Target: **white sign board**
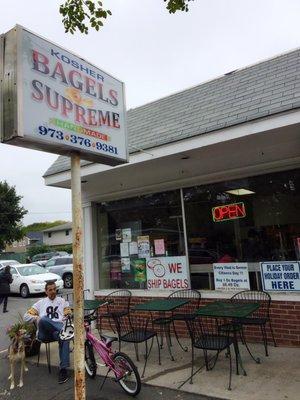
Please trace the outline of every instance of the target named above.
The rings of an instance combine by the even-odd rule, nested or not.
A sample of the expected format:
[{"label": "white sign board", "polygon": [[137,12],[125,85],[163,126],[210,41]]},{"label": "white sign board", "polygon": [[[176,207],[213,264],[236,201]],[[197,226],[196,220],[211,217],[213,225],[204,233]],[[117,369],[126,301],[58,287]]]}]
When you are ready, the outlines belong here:
[{"label": "white sign board", "polygon": [[300,261],[285,261],[287,262],[279,261],[272,261],[270,262],[264,262],[260,263],[262,284],[265,291],[300,291]]},{"label": "white sign board", "polygon": [[215,289],[218,290],[235,290],[233,291],[239,290],[250,289],[248,267],[248,263],[213,263],[214,277]]},{"label": "white sign board", "polygon": [[160,257],[147,259],[147,289],[185,289],[189,287],[189,280],[187,268],[187,264],[186,257]]},{"label": "white sign board", "polygon": [[[126,117],[124,93],[124,84],[107,73],[76,55],[40,37],[21,27],[17,27],[5,34],[3,91],[4,107],[3,119],[4,123],[3,135],[3,141],[14,145],[67,155],[74,151],[79,152],[83,159],[114,165],[126,162],[128,158],[127,149]],[[12,93],[12,82],[16,88],[16,93]],[[5,104],[10,95],[10,104]]]}]

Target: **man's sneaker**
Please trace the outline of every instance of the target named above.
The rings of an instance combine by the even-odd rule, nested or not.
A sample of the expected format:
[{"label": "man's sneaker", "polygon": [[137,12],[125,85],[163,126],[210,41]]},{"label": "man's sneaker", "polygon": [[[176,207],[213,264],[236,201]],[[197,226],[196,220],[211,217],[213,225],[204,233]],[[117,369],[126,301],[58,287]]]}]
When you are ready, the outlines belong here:
[{"label": "man's sneaker", "polygon": [[62,369],[60,370],[59,371],[58,383],[61,384],[62,384],[68,381],[69,379],[68,373],[66,369]]}]

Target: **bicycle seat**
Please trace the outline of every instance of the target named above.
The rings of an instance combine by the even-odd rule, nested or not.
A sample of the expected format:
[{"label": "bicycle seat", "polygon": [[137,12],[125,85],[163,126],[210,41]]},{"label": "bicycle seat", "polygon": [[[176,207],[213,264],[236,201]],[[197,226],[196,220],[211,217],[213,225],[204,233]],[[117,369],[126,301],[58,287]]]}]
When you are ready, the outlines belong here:
[{"label": "bicycle seat", "polygon": [[101,334],[100,336],[103,341],[107,344],[109,344],[115,341],[118,341],[117,337],[112,337],[105,335]]}]

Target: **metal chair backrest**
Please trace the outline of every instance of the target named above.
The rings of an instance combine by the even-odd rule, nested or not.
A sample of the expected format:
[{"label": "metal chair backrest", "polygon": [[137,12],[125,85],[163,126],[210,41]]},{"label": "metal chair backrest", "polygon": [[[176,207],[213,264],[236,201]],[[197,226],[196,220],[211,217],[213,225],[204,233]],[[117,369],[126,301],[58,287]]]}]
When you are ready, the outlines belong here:
[{"label": "metal chair backrest", "polygon": [[[74,300],[74,291],[70,291],[70,292],[60,294],[59,296],[63,298],[67,301],[68,301],[70,305],[72,305]],[[84,300],[86,300],[87,294],[91,291],[88,289],[84,289],[83,292]]]},{"label": "metal chair backrest", "polygon": [[193,344],[196,343],[199,345],[201,343],[206,343],[212,336],[214,339],[214,343],[216,344],[216,348],[220,348],[219,347],[218,337],[220,339],[220,343],[223,337],[229,335],[226,333],[221,335],[219,328],[218,321],[216,318],[203,316],[199,316],[192,320],[187,320],[186,322],[191,339]]},{"label": "metal chair backrest", "polygon": [[269,318],[269,311],[271,303],[271,297],[268,292],[251,290],[245,290],[247,291],[242,291],[238,293],[237,293],[231,297],[231,302],[246,303],[252,302],[255,303],[259,303],[260,305],[259,309],[254,312],[249,318]]},{"label": "metal chair backrest", "polygon": [[117,330],[119,337],[126,335],[131,333],[138,332],[138,333],[140,337],[145,336],[148,326],[150,319],[150,317],[141,316],[133,312],[131,313],[126,315],[120,316],[115,316],[114,319]]},{"label": "metal chair backrest", "polygon": [[130,290],[124,289],[114,291],[105,297],[105,300],[109,300],[109,302],[107,306],[107,309],[108,313],[112,313],[115,311],[127,313],[129,313],[130,303],[132,294]]},{"label": "metal chair backrest", "polygon": [[181,289],[183,290],[178,290],[174,292],[169,295],[169,298],[173,298],[187,300],[189,298],[190,302],[181,307],[180,307],[173,312],[176,314],[193,314],[197,311],[196,310],[200,308],[201,294],[199,291],[192,289]]}]

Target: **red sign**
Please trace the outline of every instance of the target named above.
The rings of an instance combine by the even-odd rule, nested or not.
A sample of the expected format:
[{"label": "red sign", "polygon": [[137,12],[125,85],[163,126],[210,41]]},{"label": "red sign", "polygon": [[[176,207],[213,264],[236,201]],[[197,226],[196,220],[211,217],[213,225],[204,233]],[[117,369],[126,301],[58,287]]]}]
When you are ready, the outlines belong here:
[{"label": "red sign", "polygon": [[246,212],[244,203],[240,202],[241,203],[236,203],[219,206],[212,208],[212,213],[214,222],[220,222],[234,219],[243,218],[246,216]]}]

